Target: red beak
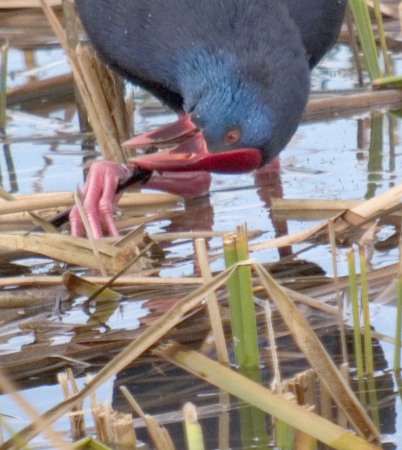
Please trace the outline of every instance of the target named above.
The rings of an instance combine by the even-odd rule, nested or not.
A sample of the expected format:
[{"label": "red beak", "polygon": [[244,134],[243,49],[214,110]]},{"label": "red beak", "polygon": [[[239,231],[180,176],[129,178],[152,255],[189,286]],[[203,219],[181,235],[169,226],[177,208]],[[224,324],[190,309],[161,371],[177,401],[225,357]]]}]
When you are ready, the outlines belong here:
[{"label": "red beak", "polygon": [[133,158],[131,162],[144,169],[160,171],[204,171],[234,173],[248,172],[259,167],[262,161],[261,152],[255,148],[242,148],[214,153],[209,153],[202,132],[191,122],[191,116],[188,114],[181,117],[174,123],[133,138],[123,144],[125,146],[138,147],[169,146],[169,148],[163,151]]}]

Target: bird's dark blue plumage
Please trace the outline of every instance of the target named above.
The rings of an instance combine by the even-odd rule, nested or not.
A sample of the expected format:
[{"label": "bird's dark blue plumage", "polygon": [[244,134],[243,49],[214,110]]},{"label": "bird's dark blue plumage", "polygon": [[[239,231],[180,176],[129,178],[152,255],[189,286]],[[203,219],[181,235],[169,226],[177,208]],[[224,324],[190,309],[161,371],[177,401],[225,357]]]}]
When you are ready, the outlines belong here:
[{"label": "bird's dark blue plumage", "polygon": [[[343,16],[346,0],[216,0],[119,0],[112,2],[105,0],[76,0],[77,8],[92,43],[105,60],[127,78],[150,91],[174,110],[190,113],[194,123],[203,133],[210,153],[241,147],[255,147],[261,150],[264,162],[271,160],[286,145],[298,126],[309,93],[309,69],[315,65],[336,40]],[[239,129],[240,137],[236,142],[225,142],[225,132],[232,127]]]}]

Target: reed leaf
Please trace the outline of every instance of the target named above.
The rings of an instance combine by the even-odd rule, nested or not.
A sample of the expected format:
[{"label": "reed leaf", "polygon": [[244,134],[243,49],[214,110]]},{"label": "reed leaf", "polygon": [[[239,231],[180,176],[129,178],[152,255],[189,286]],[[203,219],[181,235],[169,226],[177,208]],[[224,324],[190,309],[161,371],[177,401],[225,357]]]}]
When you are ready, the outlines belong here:
[{"label": "reed leaf", "polygon": [[363,356],[360,325],[360,314],[358,296],[358,291],[356,271],[354,250],[353,248],[347,252],[349,279],[349,294],[352,310],[354,345],[354,349],[355,353],[357,374],[360,381],[362,381],[364,377]]},{"label": "reed leaf", "polygon": [[369,304],[368,285],[367,281],[366,260],[365,254],[364,247],[360,245],[359,248],[360,272],[361,288],[361,299],[363,318],[364,342],[364,353],[365,367],[366,375],[373,375],[374,371],[374,362],[372,346],[372,340],[370,319]]},{"label": "reed leaf", "polygon": [[371,25],[370,17],[367,5],[365,0],[350,0],[349,4],[357,30],[365,61],[367,70],[371,80],[373,80],[381,77],[382,73],[380,68],[375,40]]},{"label": "reed leaf", "polygon": [[338,406],[345,414],[356,431],[363,436],[378,438],[378,431],[359,402],[319,340],[307,322],[282,288],[270,275],[260,263],[254,263],[254,267],[259,276],[262,283],[272,299],[292,334],[298,346],[304,353],[311,366],[316,372],[322,382],[331,393]]}]

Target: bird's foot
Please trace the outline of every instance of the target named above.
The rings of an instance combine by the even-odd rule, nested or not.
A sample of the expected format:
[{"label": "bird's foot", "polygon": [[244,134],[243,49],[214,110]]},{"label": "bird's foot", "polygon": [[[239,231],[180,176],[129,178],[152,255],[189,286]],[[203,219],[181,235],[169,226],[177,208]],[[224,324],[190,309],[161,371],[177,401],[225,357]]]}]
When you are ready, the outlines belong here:
[{"label": "bird's foot", "polygon": [[[154,172],[149,179],[150,172],[145,171],[134,164],[121,164],[109,161],[100,161],[92,164],[88,173],[87,179],[82,191],[84,212],[93,235],[97,239],[102,238],[104,229],[110,236],[118,236],[119,234],[114,218],[114,214],[121,194],[121,187],[125,188],[135,183],[134,179],[143,183],[146,182],[146,187],[163,191],[186,198],[202,196],[208,193],[211,183],[211,174],[207,172],[166,172],[162,174]],[[71,211],[69,217],[71,233],[74,236],[83,236],[85,232],[84,226],[76,205]]]},{"label": "bird's foot", "polygon": [[[84,199],[83,204],[85,215],[93,234],[94,238],[98,239],[102,237],[103,233],[103,228],[112,236],[118,236],[119,234],[114,218],[117,203],[120,195],[116,193],[118,185],[128,179],[131,175],[135,167],[134,165],[124,164],[108,161],[100,161],[93,164],[90,168],[82,193]],[[77,207],[75,205],[69,215],[71,233],[74,236],[82,236],[86,233]]]}]

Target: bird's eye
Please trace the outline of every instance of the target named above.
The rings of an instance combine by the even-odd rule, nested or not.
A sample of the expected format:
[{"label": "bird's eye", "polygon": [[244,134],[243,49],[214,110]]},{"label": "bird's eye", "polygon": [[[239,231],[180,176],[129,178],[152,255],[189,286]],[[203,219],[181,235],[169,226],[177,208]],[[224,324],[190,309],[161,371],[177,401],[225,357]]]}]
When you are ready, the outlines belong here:
[{"label": "bird's eye", "polygon": [[232,127],[228,129],[227,129],[225,133],[224,139],[226,144],[230,145],[235,144],[240,140],[241,136],[241,131],[239,127]]}]

